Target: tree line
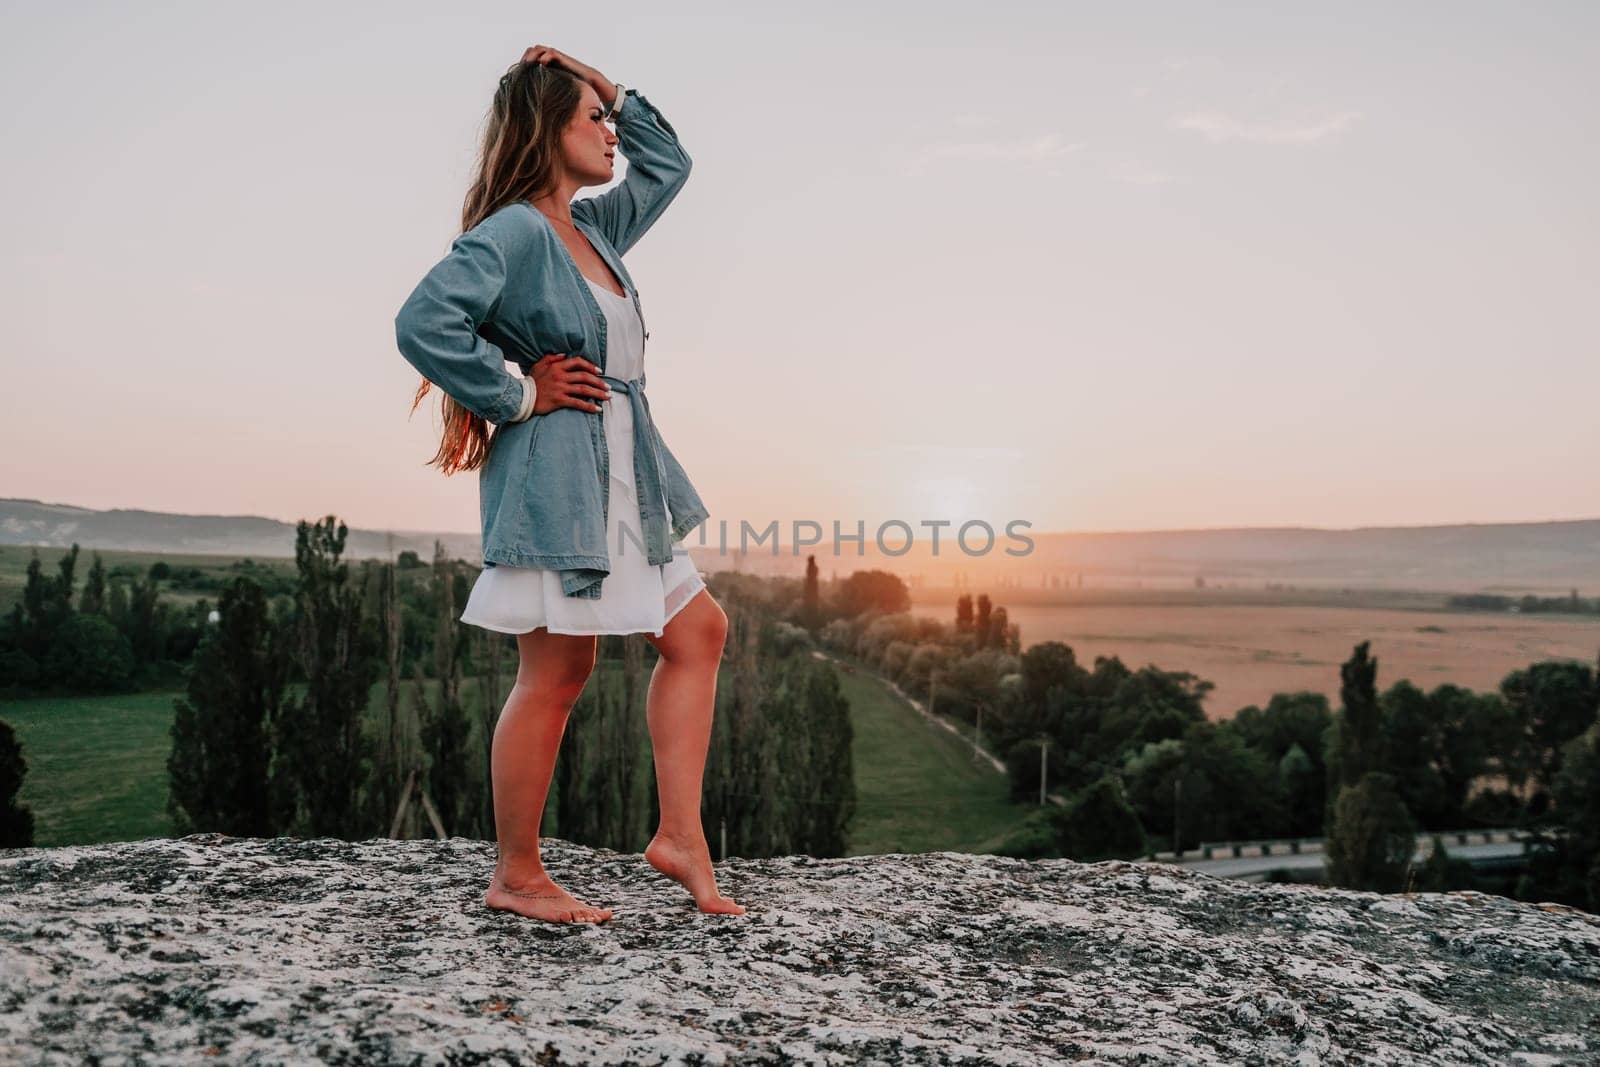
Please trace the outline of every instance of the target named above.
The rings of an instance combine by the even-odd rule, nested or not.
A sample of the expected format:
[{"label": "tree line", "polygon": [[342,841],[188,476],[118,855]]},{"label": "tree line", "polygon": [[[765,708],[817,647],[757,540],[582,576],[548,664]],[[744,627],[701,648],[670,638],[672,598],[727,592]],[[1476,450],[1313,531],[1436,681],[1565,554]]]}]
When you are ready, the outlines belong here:
[{"label": "tree line", "polygon": [[1573,588],[1566,597],[1541,597],[1530,594],[1514,598],[1509,596],[1493,594],[1462,594],[1449,596],[1446,606],[1453,610],[1468,610],[1502,612],[1513,612],[1525,614],[1547,613],[1568,614],[1600,614],[1600,598],[1584,598],[1579,596],[1578,590]]},{"label": "tree line", "polygon": [[[517,672],[517,639],[457,622],[476,569],[436,548],[430,564],[408,552],[391,562],[343,559],[348,528],[331,517],[297,525],[294,578],[244,562],[222,587],[214,612],[205,600],[183,613],[159,605],[147,618],[193,620],[195,631],[178,669],[184,693],[175,700],[170,735],[168,810],[176,833],[212,831],[242,836],[419,836],[436,832],[485,839],[494,838],[489,752],[495,722]],[[761,588],[710,579],[731,620],[706,773],[704,818],[714,849],[748,857],[798,852],[841,856],[855,802],[849,712],[834,673],[780,626]],[[650,840],[658,813],[645,713],[649,671],[657,656],[642,635],[601,636],[594,670],[569,719],[541,831],[581,843],[636,852]],[[55,581],[37,580],[16,613],[24,640],[14,645],[42,664],[61,660],[56,642],[70,624],[73,548]],[[31,815],[14,802],[27,767],[10,727],[0,721],[0,844],[31,844]],[[118,632],[132,646],[156,648],[150,634]],[[165,672],[120,677],[122,689]],[[136,585],[152,590],[159,578],[152,568]],[[62,660],[63,683],[74,674]]]},{"label": "tree line", "polygon": [[28,563],[22,596],[0,623],[0,690],[13,697],[59,693],[127,692],[173,683],[181,674],[197,646],[211,609],[205,598],[186,608],[161,599],[161,584],[171,571],[161,562],[145,570],[127,564],[108,569],[98,551],[79,590],[77,574],[81,547],[76,543],[58,560],[55,574],[47,574],[36,550]]},{"label": "tree line", "polygon": [[1404,678],[1381,690],[1370,642],[1359,643],[1341,668],[1338,707],[1319,692],[1283,692],[1217,722],[1206,718],[1202,701],[1215,685],[1187,671],[1129,667],[1114,655],[1081,665],[1069,644],[1047,640],[1021,651],[1018,630],[986,594],[960,596],[951,622],[911,615],[909,592],[897,576],[879,571],[857,571],[822,598],[811,575],[791,589],[793,620],[814,629],[822,646],[878,671],[943,715],[964,722],[1007,766],[1013,800],[1036,803],[1044,790],[1065,801],[1038,809],[1000,850],[1015,856],[1129,859],[1176,846],[1189,851],[1206,841],[1326,836],[1329,877],[1335,884],[1379,890],[1465,887],[1474,883],[1470,872],[1439,846],[1424,870],[1411,870],[1415,834],[1489,827],[1521,829],[1534,841],[1528,868],[1508,890],[1525,899],[1553,900],[1600,912],[1600,669],[1567,660],[1542,661],[1508,673],[1494,692],[1480,693],[1447,683],[1425,691]]}]

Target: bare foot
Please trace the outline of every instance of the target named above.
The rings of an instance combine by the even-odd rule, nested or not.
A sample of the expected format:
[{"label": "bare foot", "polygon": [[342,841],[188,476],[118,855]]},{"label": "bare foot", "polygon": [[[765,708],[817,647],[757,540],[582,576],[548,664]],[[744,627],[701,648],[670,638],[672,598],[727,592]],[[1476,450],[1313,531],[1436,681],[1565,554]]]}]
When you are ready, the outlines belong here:
[{"label": "bare foot", "polygon": [[554,922],[603,922],[612,917],[612,909],[592,907],[573,897],[545,874],[514,887],[507,886],[497,870],[485,895],[485,904],[491,908],[511,911],[532,918]]},{"label": "bare foot", "polygon": [[694,846],[687,845],[675,839],[664,837],[658,833],[643,852],[647,862],[659,872],[677,881],[689,890],[700,910],[709,913],[744,914],[746,909],[718,891],[707,844],[703,838]]}]

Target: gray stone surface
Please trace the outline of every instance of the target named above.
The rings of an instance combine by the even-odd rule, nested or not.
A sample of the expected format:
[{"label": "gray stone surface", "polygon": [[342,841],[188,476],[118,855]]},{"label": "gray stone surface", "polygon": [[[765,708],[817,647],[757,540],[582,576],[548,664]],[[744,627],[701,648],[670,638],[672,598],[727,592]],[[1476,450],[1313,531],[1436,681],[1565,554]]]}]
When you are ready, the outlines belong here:
[{"label": "gray stone surface", "polygon": [[638,857],[546,840],[546,866],[580,897],[617,910],[605,926],[545,924],[485,909],[480,900],[494,857],[491,843],[247,839],[201,834],[182,839],[0,853],[0,1056],[21,1062],[744,1063],[1592,1063],[1600,1061],[1600,919],[1577,911],[1474,894],[1383,896],[1303,886],[1241,883],[1164,865],[1021,860],[950,853],[731,861],[718,867],[721,887],[750,908],[745,916],[706,916]]}]

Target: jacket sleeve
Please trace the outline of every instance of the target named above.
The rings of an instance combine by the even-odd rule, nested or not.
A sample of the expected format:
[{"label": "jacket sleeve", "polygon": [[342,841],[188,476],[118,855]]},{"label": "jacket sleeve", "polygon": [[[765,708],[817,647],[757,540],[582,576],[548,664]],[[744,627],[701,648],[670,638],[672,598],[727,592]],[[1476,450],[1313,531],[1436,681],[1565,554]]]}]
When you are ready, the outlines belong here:
[{"label": "jacket sleeve", "polygon": [[623,181],[597,196],[574,201],[571,206],[574,216],[581,215],[598,227],[619,255],[625,254],[654,223],[685,183],[692,164],[673,128],[654,106],[634,89],[627,88],[615,116],[620,149],[629,166]]},{"label": "jacket sleeve", "polygon": [[426,274],[404,303],[395,320],[397,345],[403,357],[430,381],[471,412],[496,425],[515,419],[521,409],[525,394],[521,377],[507,370],[503,350],[477,334],[478,327],[495,316],[507,277],[507,256],[483,224],[455,238],[449,253]]}]

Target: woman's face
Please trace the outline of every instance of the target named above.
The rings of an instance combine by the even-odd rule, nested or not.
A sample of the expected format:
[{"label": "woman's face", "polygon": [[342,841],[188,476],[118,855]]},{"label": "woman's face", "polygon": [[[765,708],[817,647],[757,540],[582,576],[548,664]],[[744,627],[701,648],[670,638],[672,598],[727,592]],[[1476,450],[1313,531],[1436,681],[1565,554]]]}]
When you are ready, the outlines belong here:
[{"label": "woman's face", "polygon": [[582,100],[563,132],[560,140],[566,174],[583,186],[605,184],[613,178],[615,148],[618,138],[603,118],[604,109],[595,90],[585,83],[582,87]]}]

